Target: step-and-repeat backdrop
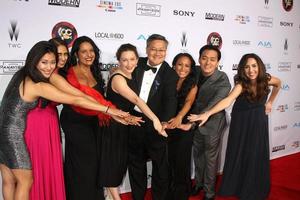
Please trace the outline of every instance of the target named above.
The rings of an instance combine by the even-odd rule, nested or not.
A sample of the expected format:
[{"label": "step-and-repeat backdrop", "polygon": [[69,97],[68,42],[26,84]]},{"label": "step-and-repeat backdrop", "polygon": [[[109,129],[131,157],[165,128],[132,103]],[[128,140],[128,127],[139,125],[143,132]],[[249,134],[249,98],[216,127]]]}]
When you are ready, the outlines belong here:
[{"label": "step-and-repeat backdrop", "polygon": [[[93,39],[101,50],[101,67],[106,77],[109,69],[118,65],[115,56],[116,49],[123,43],[131,43],[137,46],[141,56],[145,56],[145,47],[146,39],[153,33],[158,33],[166,36],[170,43],[168,50],[167,60],[170,64],[175,55],[180,52],[189,52],[197,62],[199,48],[208,43],[218,46],[222,52],[222,58],[219,68],[227,73],[232,84],[239,60],[243,54],[253,52],[261,56],[269,72],[282,80],[282,87],[278,97],[273,106],[273,110],[270,116],[270,145],[271,159],[294,153],[300,151],[300,83],[300,2],[291,0],[212,0],[208,1],[190,0],[181,1],[165,0],[119,0],[115,1],[103,0],[1,0],[0,5],[0,95],[0,100],[9,81],[14,73],[24,65],[25,58],[29,50],[37,41],[50,39],[52,37],[60,37],[67,41],[71,49],[74,40],[79,36],[86,35]],[[224,150],[226,146],[226,138],[228,131],[225,132],[222,150],[221,167],[224,159]],[[121,187],[121,192],[130,190],[127,177]],[[228,109],[228,117],[232,110]]]}]

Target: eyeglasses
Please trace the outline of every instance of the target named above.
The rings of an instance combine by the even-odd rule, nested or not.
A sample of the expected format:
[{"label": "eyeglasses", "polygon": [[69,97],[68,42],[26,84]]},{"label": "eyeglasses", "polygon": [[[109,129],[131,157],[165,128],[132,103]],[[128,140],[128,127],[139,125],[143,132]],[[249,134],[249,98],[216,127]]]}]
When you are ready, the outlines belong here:
[{"label": "eyeglasses", "polygon": [[162,54],[166,52],[166,49],[159,49],[152,48],[148,49],[152,52],[153,52],[157,53]]}]

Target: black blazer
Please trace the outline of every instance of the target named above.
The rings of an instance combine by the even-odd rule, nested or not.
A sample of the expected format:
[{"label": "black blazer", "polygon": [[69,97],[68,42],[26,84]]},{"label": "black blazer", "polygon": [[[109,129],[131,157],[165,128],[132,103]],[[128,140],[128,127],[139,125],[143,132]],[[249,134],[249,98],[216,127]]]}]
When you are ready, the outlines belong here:
[{"label": "black blazer", "polygon": [[[178,77],[174,69],[171,68],[168,63],[164,61],[156,75],[156,76],[151,87],[147,102],[146,103],[150,108],[157,116],[161,121],[167,121],[175,116],[177,107],[177,98],[176,85]],[[138,64],[132,75],[133,80],[135,81],[136,87],[136,94],[140,95],[141,84],[142,86],[143,76],[145,71],[144,69],[147,64],[147,58],[139,58]]]}]

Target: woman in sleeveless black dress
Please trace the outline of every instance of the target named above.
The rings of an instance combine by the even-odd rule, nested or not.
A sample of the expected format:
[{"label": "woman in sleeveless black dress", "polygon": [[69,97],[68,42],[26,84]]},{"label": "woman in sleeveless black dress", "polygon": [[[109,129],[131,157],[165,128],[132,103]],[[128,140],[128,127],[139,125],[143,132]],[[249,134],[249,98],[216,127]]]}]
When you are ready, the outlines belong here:
[{"label": "woman in sleeveless black dress", "polygon": [[[280,80],[266,73],[265,65],[260,58],[255,54],[246,54],[241,59],[238,66],[238,73],[235,77],[235,86],[229,95],[208,111],[199,116],[195,115],[188,118],[193,121],[201,120],[200,126],[213,114],[230,106],[233,101],[236,100],[233,107],[229,134],[222,181],[219,193],[222,196],[236,196],[242,200],[263,200],[267,198],[270,188],[269,148],[268,127],[268,119],[267,114],[271,112],[272,104],[280,89]],[[269,86],[273,86],[272,91],[268,99],[267,98],[269,91]]]}]

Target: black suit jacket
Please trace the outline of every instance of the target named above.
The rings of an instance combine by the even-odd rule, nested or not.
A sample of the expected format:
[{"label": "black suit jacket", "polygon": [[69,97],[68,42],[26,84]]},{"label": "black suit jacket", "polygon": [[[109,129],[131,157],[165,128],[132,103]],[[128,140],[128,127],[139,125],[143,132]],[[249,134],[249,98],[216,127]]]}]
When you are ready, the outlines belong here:
[{"label": "black suit jacket", "polygon": [[[161,121],[167,121],[175,116],[177,107],[177,98],[176,85],[178,78],[176,72],[170,67],[168,63],[164,61],[156,75],[156,76],[151,87],[147,102],[146,103],[150,108],[157,116]],[[139,95],[143,79],[144,73],[144,69],[147,64],[147,58],[139,58],[138,64],[132,75],[133,78],[137,87],[135,92]]]}]

